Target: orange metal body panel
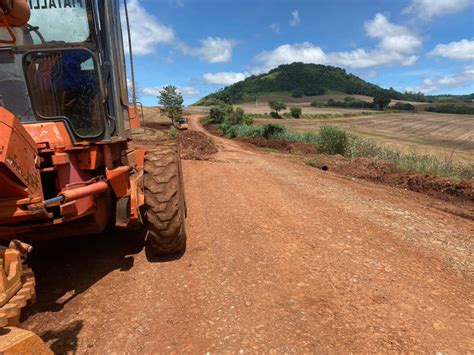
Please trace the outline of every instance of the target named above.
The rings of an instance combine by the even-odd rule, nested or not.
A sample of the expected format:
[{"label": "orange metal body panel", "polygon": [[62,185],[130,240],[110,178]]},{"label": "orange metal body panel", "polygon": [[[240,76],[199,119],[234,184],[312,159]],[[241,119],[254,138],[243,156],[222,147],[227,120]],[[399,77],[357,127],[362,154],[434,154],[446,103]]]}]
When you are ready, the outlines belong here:
[{"label": "orange metal body panel", "polygon": [[[7,240],[20,236],[29,240],[99,232],[114,220],[112,192],[117,200],[126,197],[130,197],[130,222],[141,222],[140,208],[144,203],[143,194],[139,186],[145,151],[141,149],[136,150],[132,142],[122,140],[109,143],[73,142],[63,122],[44,122],[22,125],[16,117],[0,107],[0,183],[7,179],[17,182],[16,190],[8,188],[12,196],[3,196],[0,189],[0,239]],[[7,158],[13,150],[18,160],[27,162],[24,168],[13,171],[12,165],[5,173]],[[57,212],[42,206],[43,199],[55,197],[63,195],[67,201],[49,206]],[[33,189],[26,184],[31,184],[31,178],[25,178],[25,170],[35,175],[39,184],[39,188]],[[74,226],[77,220],[84,223],[77,222],[77,231],[62,226]],[[48,191],[43,191],[41,184],[42,179]],[[14,222],[14,226],[5,226]],[[29,155],[24,157],[21,152]]]},{"label": "orange metal body panel", "polygon": [[102,165],[103,161],[103,155],[101,149],[97,146],[91,146],[90,149],[82,151],[78,153],[78,158],[79,168],[82,170],[96,170]]},{"label": "orange metal body panel", "polygon": [[130,196],[130,173],[131,167],[127,166],[122,166],[112,170],[106,170],[107,181],[111,184],[113,190],[116,197],[121,197]]},{"label": "orange metal body panel", "polygon": [[0,190],[0,198],[24,198],[30,196],[41,196],[42,192],[41,179],[37,168],[38,158],[38,153],[35,142],[31,137],[17,118],[4,108],[0,107],[0,183],[2,187]]},{"label": "orange metal body panel", "polygon": [[64,123],[62,122],[40,122],[42,123],[29,124],[24,126],[26,130],[34,141],[40,148],[44,148],[54,150],[64,150],[67,148],[74,148],[74,145],[71,139]]},{"label": "orange metal body panel", "polygon": [[129,108],[129,112],[130,122],[131,128],[140,128],[140,114],[139,112],[134,105],[130,105]]},{"label": "orange metal body panel", "polygon": [[[15,27],[21,27],[27,24],[30,18],[31,12],[29,5],[27,0],[19,0],[13,1],[13,7],[11,0],[0,0],[0,6],[8,11],[4,17],[6,21],[10,26]],[[1,28],[5,25],[0,25]]]}]

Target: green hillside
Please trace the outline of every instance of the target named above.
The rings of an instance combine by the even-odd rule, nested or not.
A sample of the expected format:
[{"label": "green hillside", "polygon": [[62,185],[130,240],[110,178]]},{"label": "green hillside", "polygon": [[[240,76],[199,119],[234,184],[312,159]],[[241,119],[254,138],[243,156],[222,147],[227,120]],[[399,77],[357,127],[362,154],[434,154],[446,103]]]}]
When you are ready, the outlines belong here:
[{"label": "green hillside", "polygon": [[365,81],[355,75],[348,73],[343,69],[336,67],[312,64],[293,63],[286,65],[282,65],[264,74],[249,77],[242,81],[229,86],[198,101],[195,105],[211,105],[217,102],[238,103],[253,101],[256,96],[266,96],[275,95],[299,97],[338,93],[352,95],[376,96],[380,95],[387,96],[392,99],[418,101],[425,102],[436,98],[417,93],[400,93],[391,88],[385,89]]},{"label": "green hillside", "polygon": [[402,97],[404,95],[393,90],[385,90],[376,85],[367,82],[354,75],[348,73],[343,69],[335,67],[322,65],[297,63],[282,65],[265,74],[249,77],[243,81],[231,85],[220,91],[207,96],[199,101],[196,105],[212,104],[214,100],[232,103],[238,103],[255,100],[255,95],[265,95],[274,94],[291,95],[295,97],[310,96],[315,96],[335,92],[349,94],[372,96],[379,94],[387,94],[394,99]]}]

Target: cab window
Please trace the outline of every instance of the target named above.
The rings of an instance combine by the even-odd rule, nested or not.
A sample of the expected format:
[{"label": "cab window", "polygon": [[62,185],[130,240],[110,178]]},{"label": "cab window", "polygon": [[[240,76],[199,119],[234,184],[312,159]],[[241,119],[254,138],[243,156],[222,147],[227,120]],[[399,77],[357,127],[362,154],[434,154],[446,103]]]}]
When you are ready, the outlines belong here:
[{"label": "cab window", "polygon": [[100,90],[95,61],[91,53],[87,50],[77,49],[73,50],[34,52],[25,55],[25,71],[34,110],[37,115],[44,119],[67,119],[75,133],[81,137],[96,137],[104,131],[104,123],[102,119],[100,101]]}]

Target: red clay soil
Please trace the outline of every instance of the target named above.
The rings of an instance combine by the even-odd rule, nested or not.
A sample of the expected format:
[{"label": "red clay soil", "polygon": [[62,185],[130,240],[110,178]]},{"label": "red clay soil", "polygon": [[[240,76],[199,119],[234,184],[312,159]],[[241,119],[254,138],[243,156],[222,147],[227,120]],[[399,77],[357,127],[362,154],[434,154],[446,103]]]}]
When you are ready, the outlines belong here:
[{"label": "red clay soil", "polygon": [[[304,156],[263,152],[242,143],[212,136],[219,151],[208,161],[184,160],[183,167],[187,207],[187,248],[185,254],[167,258],[152,258],[143,248],[145,233],[111,231],[101,236],[67,239],[38,245],[29,260],[37,278],[38,302],[23,315],[23,326],[40,335],[56,353],[222,354],[339,353],[423,353],[469,354],[474,352],[472,292],[474,283],[474,222],[441,210],[436,206],[452,204],[414,192],[319,170],[303,164]],[[204,133],[195,116],[190,118],[190,128]]]},{"label": "red clay soil", "polygon": [[238,138],[238,141],[251,144],[258,147],[263,148],[273,149],[284,152],[288,153],[297,154],[312,154],[316,153],[316,148],[314,144],[303,143],[297,142],[292,142],[280,140],[272,139],[256,138],[246,137]]},{"label": "red clay soil", "polygon": [[461,204],[474,212],[474,180],[458,180],[418,173],[411,171],[403,171],[397,168],[393,163],[366,158],[358,158],[354,160],[348,160],[341,156],[330,156],[319,154],[313,158],[328,166],[329,170],[338,174],[350,177],[358,178],[398,187],[412,191],[421,193],[446,201]]},{"label": "red clay soil", "polygon": [[411,191],[423,193],[446,201],[457,202],[470,205],[474,212],[474,180],[458,180],[418,173],[411,171],[403,171],[397,168],[393,163],[389,162],[366,158],[358,158],[351,161],[339,155],[334,156],[330,156],[322,154],[316,154],[314,145],[310,144],[260,138],[238,138],[239,141],[261,148],[275,149],[281,152],[296,154],[301,154],[312,160],[319,162],[323,165],[328,166],[329,170],[341,175],[373,181],[384,184],[403,188]]},{"label": "red clay soil", "polygon": [[184,131],[179,133],[178,137],[178,141],[180,146],[181,152],[181,158],[185,160],[208,160],[210,156],[214,154],[218,151],[212,139],[211,140],[208,136],[201,132],[193,131]]}]

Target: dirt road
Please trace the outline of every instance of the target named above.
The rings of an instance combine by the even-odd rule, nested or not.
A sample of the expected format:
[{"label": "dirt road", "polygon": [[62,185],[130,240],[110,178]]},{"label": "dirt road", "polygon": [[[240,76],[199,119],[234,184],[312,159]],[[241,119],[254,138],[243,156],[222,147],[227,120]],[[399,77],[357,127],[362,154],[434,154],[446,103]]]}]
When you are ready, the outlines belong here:
[{"label": "dirt road", "polygon": [[[418,194],[341,177],[305,166],[286,155],[260,152],[221,138],[215,138],[220,151],[209,161],[184,161],[188,209],[188,249],[184,256],[174,259],[149,261],[143,249],[143,234],[110,233],[104,236],[64,241],[38,247],[33,263],[38,277],[39,303],[26,314],[24,325],[38,333],[58,352],[73,351],[94,353],[115,352],[175,353],[234,352],[296,352],[417,350],[421,351],[460,352],[474,351],[473,326],[473,247],[474,223],[430,207],[432,199]],[[191,123],[193,129],[201,129],[194,117]]]}]

